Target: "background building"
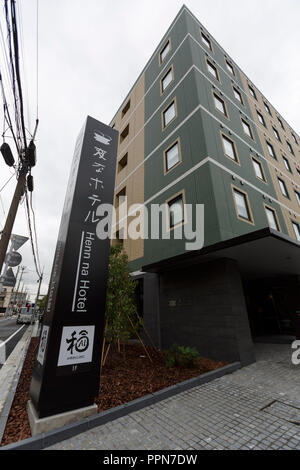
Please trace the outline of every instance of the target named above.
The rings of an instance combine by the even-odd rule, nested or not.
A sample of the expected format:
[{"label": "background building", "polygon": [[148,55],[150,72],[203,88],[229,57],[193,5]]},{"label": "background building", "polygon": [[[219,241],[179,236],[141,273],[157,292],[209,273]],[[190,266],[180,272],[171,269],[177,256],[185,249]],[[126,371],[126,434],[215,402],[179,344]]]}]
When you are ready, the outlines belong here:
[{"label": "background building", "polygon": [[[166,222],[172,240],[122,240],[129,257],[131,273],[140,280],[145,324],[158,346],[165,348],[174,343],[196,346],[201,354],[230,361],[239,360],[246,365],[254,360],[253,337],[269,334],[295,335],[296,311],[300,308],[299,290],[300,260],[299,248],[300,234],[300,137],[291,127],[187,8],[183,6],[111,122],[120,133],[114,204],[119,205],[120,197],[126,195],[128,204],[167,204],[169,209]],[[182,208],[184,204],[205,204],[204,249],[196,251],[186,251],[186,240],[174,239],[175,228],[188,222]]]}]

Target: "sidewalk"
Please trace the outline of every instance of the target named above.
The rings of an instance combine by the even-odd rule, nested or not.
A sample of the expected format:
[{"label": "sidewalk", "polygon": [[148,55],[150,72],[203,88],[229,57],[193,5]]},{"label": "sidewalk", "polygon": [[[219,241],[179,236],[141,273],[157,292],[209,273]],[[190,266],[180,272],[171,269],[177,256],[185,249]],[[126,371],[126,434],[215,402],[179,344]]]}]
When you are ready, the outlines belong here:
[{"label": "sidewalk", "polygon": [[300,449],[300,366],[293,366],[291,362],[291,349],[289,345],[281,344],[256,344],[257,363],[204,385],[185,392],[156,404],[52,446],[47,449],[70,450],[78,449],[131,450],[143,449],[148,450],[253,449]]}]

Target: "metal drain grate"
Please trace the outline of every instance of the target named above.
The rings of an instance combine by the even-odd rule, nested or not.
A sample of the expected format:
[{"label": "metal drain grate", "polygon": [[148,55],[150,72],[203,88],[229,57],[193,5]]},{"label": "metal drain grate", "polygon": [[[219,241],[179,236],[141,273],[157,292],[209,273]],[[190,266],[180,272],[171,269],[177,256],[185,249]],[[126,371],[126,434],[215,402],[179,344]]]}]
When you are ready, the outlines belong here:
[{"label": "metal drain grate", "polygon": [[278,401],[274,401],[266,407],[261,410],[278,418],[300,426],[300,408]]}]

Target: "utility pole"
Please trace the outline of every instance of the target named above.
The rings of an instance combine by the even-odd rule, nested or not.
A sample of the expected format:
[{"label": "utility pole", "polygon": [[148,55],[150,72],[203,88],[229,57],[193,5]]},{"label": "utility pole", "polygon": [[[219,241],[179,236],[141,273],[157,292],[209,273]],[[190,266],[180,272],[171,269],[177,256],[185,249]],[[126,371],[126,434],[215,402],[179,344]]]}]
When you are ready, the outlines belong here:
[{"label": "utility pole", "polygon": [[[6,316],[9,316],[11,311],[11,309],[13,313],[13,308],[15,293],[15,286],[13,286],[12,291],[10,295],[10,299],[9,306],[7,308],[6,312]],[[16,277],[16,282],[17,280],[20,268],[20,266],[18,266]]]},{"label": "utility pole", "polygon": [[39,284],[37,293],[35,302],[34,313],[38,312],[37,311],[37,305],[39,297],[41,285],[43,278],[43,271],[39,279]]},{"label": "utility pole", "polygon": [[24,171],[19,177],[18,181],[6,221],[2,234],[0,242],[0,271],[1,273],[4,261],[12,231],[20,200],[23,195],[25,190],[26,176],[26,171]]}]

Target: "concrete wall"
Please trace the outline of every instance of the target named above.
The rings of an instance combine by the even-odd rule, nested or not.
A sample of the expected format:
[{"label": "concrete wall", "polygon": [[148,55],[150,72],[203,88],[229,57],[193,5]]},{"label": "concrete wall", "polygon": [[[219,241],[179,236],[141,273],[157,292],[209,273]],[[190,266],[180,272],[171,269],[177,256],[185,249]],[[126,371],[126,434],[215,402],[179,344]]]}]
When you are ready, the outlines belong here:
[{"label": "concrete wall", "polygon": [[[196,347],[202,356],[218,360],[231,362],[240,361],[244,366],[256,361],[250,332],[247,312],[241,279],[238,268],[235,262],[231,260],[220,260],[183,270],[167,272],[159,275],[159,309],[149,307],[149,303],[144,306],[144,314],[145,324],[156,344],[160,344],[162,349],[166,349],[175,343],[185,346]],[[145,288],[145,302],[147,302],[147,288]],[[157,328],[160,320],[161,329]],[[154,292],[152,283],[152,295]],[[158,280],[156,280],[156,290]]]}]

